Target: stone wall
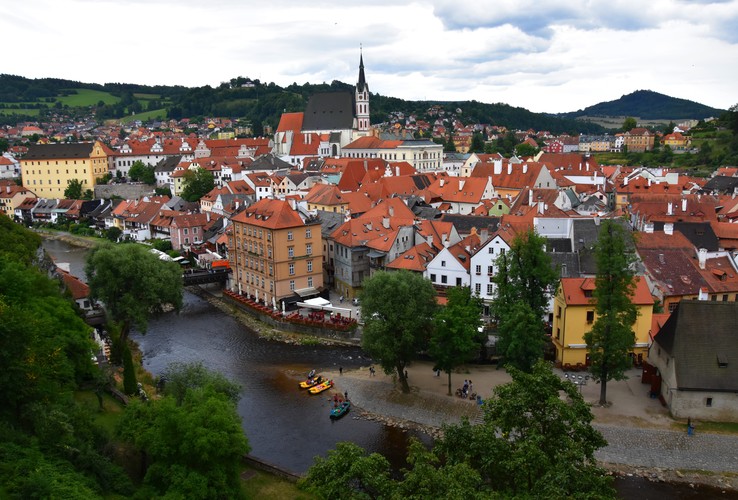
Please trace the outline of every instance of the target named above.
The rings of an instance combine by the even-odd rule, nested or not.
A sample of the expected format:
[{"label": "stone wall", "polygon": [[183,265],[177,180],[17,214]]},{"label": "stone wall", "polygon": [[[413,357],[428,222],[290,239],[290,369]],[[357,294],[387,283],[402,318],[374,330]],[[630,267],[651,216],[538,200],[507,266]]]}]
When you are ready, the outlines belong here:
[{"label": "stone wall", "polygon": [[153,195],[155,190],[154,186],[141,183],[128,183],[124,184],[118,184],[96,185],[94,189],[94,195],[97,200],[101,198],[108,199],[118,197],[124,199],[138,199],[148,195]]}]

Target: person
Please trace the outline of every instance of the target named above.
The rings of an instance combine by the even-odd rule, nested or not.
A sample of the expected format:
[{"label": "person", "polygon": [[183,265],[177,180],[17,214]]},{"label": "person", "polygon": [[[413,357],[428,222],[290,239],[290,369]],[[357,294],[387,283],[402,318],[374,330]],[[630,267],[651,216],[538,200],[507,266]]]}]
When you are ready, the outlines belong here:
[{"label": "person", "polygon": [[347,402],[348,400],[348,394],[346,390],[344,393],[344,398]]},{"label": "person", "polygon": [[687,432],[689,436],[693,435],[694,428],[691,421],[691,418],[688,418],[687,427]]},{"label": "person", "polygon": [[339,366],[339,374],[342,375],[342,366]]},{"label": "person", "polygon": [[342,294],[339,299],[339,301],[342,305],[344,298],[344,297]]},{"label": "person", "polygon": [[375,370],[373,366],[374,365],[370,366],[369,370],[370,374],[370,377],[375,375]]},{"label": "person", "polygon": [[469,393],[473,393],[473,387],[471,379],[469,379],[468,390]]},{"label": "person", "polygon": [[405,379],[408,379],[408,372],[409,371],[405,370],[404,375],[405,375]]}]

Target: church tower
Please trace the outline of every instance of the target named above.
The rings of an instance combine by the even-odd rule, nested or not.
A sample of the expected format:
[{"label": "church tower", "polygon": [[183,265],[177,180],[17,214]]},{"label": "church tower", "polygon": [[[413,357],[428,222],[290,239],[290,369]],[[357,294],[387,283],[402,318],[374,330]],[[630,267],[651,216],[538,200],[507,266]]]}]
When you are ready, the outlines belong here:
[{"label": "church tower", "polygon": [[363,52],[360,56],[359,76],[356,88],[355,100],[356,102],[356,114],[358,135],[363,136],[368,135],[370,127],[369,96],[369,89],[365,77],[363,59]]}]

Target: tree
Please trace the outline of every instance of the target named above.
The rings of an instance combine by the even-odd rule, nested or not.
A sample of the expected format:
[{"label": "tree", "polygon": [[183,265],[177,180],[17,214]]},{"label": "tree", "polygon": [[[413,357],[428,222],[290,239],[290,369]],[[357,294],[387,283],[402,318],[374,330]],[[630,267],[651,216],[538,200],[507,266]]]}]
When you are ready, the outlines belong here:
[{"label": "tree", "polygon": [[622,128],[623,132],[627,132],[637,127],[637,121],[635,118],[631,117],[626,117],[626,118],[623,123]]},{"label": "tree", "polygon": [[396,370],[403,392],[410,392],[405,373],[405,368],[418,352],[427,346],[428,335],[431,330],[436,306],[434,289],[430,281],[417,274],[404,270],[393,272],[378,272],[364,282],[361,297],[361,308],[365,323],[362,341],[362,347],[376,360],[388,375]]},{"label": "tree", "polygon": [[149,315],[153,313],[162,312],[166,306],[172,306],[177,312],[182,305],[182,283],[181,270],[176,263],[162,261],[141,245],[130,243],[117,245],[106,244],[95,247],[88,256],[85,269],[92,298],[102,300],[113,320],[121,323],[121,338],[126,339],[132,325],[145,332]]},{"label": "tree", "polygon": [[228,379],[220,373],[209,370],[203,366],[201,362],[186,363],[180,362],[173,362],[168,365],[162,377],[164,385],[164,394],[173,397],[178,407],[182,405],[189,391],[196,389],[210,388],[225,396],[236,404],[240,398],[241,387]]},{"label": "tree", "polygon": [[430,340],[429,351],[436,363],[436,367],[448,375],[448,395],[452,394],[451,374],[454,368],[472,360],[479,351],[480,347],[478,328],[481,324],[480,312],[481,308],[480,300],[472,295],[469,287],[455,287],[448,290],[448,301],[446,306],[439,310],[435,317],[434,327]]},{"label": "tree", "polygon": [[146,184],[152,185],[156,183],[155,172],[155,167],[144,164],[141,160],[136,160],[129,170],[128,177],[135,182],[142,182]]},{"label": "tree", "polygon": [[466,463],[479,473],[483,481],[505,498],[615,498],[612,481],[596,464],[593,452],[607,444],[600,433],[591,426],[593,415],[575,385],[558,377],[545,362],[539,360],[529,374],[511,367],[512,382],[496,387],[493,396],[483,404],[483,424],[472,426],[466,419],[459,425],[444,426],[444,437],[437,443],[434,451],[445,458],[447,464]]},{"label": "tree", "polygon": [[596,318],[591,330],[584,335],[590,357],[590,370],[594,379],[601,384],[599,404],[603,405],[607,404],[606,389],[608,380],[621,380],[625,378],[625,372],[630,365],[628,354],[635,342],[633,326],[638,314],[637,308],[632,301],[635,283],[630,266],[632,259],[627,242],[633,237],[611,219],[603,221],[595,248],[595,256],[597,268],[593,298],[595,305]]},{"label": "tree", "polygon": [[138,388],[135,370],[130,349],[126,342],[123,347],[123,380],[124,392],[129,395],[133,395],[138,392]]},{"label": "tree", "polygon": [[142,497],[192,498],[241,498],[240,472],[242,457],[251,450],[243,431],[235,403],[230,395],[209,384],[189,383],[185,381],[186,390],[180,403],[173,397],[166,395],[160,399],[154,399],[144,402],[135,401],[127,407],[118,428],[118,434],[124,440],[131,443],[142,453],[146,467]]},{"label": "tree", "polygon": [[203,196],[209,192],[214,188],[214,175],[206,169],[200,168],[190,169],[185,172],[183,177],[184,187],[181,197],[187,201],[197,201]]},{"label": "tree", "polygon": [[447,140],[444,145],[444,152],[448,152],[453,153],[457,152],[457,149],[455,143],[453,139],[453,132],[454,131],[450,130]]},{"label": "tree", "polygon": [[299,486],[317,495],[321,498],[390,498],[395,485],[390,476],[390,465],[385,457],[377,453],[366,455],[366,451],[354,443],[346,442],[339,442],[334,450],[329,450],[327,458],[316,457],[315,461],[306,474],[299,482]]},{"label": "tree", "polygon": [[482,153],[484,152],[485,146],[484,140],[482,134],[479,132],[475,132],[472,136],[471,144],[468,152]]},{"label": "tree", "polygon": [[68,181],[68,184],[64,192],[64,199],[78,200],[82,198],[83,194],[83,187],[81,181],[77,179],[72,179]]},{"label": "tree", "polygon": [[537,148],[526,142],[518,144],[515,148],[515,152],[516,156],[521,157],[529,157],[537,155]]},{"label": "tree", "polygon": [[105,238],[112,242],[117,242],[120,237],[122,234],[122,230],[117,227],[113,226],[105,230]]},{"label": "tree", "polygon": [[493,301],[493,309],[498,321],[498,350],[505,357],[505,362],[525,371],[530,370],[536,360],[542,357],[545,335],[544,315],[548,309],[549,291],[557,280],[557,273],[544,249],[545,240],[531,229],[514,237],[510,251],[499,256],[496,262],[497,272],[493,279],[496,286],[496,295]]}]

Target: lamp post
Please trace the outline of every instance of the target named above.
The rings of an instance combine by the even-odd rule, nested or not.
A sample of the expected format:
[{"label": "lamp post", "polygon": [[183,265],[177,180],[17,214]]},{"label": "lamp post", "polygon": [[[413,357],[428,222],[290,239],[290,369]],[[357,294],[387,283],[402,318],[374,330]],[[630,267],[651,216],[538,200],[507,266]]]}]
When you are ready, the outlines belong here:
[{"label": "lamp post", "polygon": [[578,386],[580,395],[581,393],[583,385],[587,385],[587,381],[589,380],[589,375],[584,376],[580,375],[576,375],[565,373],[564,377],[572,383]]}]

